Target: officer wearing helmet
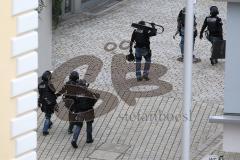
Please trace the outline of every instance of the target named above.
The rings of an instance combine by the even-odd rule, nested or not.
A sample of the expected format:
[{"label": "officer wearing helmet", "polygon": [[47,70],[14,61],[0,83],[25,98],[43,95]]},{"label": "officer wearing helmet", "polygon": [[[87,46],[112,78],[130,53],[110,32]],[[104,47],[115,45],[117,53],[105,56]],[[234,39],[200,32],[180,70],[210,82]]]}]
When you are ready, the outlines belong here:
[{"label": "officer wearing helmet", "polygon": [[[77,85],[85,87],[88,87],[88,83],[87,85],[86,80],[81,80],[80,81],[78,72],[74,71],[70,73],[69,77],[69,81],[66,82],[66,85]],[[74,122],[71,122],[70,120],[69,124],[68,133],[71,134],[73,133]],[[71,101],[69,104],[69,101],[65,101],[66,106],[68,109],[72,109],[70,108],[71,106]],[[65,100],[67,99],[71,99],[72,98],[67,95],[64,96]],[[60,91],[58,94],[58,96],[62,94]]]},{"label": "officer wearing helmet", "polygon": [[[142,79],[149,80],[148,76],[150,68],[151,60],[150,40],[150,37],[155,36],[157,31],[155,28],[155,24],[151,22],[152,30],[142,29],[138,28],[133,31],[130,43],[130,53],[132,53],[132,47],[134,42],[135,44],[135,50],[136,68],[136,73],[137,81],[142,81]],[[141,63],[142,57],[144,57],[146,62],[145,63],[143,75],[143,77],[142,78],[141,71]],[[140,21],[138,24],[145,26],[145,22],[144,21]]]},{"label": "officer wearing helmet", "polygon": [[43,134],[44,136],[49,134],[49,131],[48,131],[51,127],[53,123],[52,124],[51,117],[54,112],[54,108],[57,103],[56,102],[57,96],[56,98],[55,91],[56,91],[52,83],[51,84],[51,79],[52,75],[50,71],[45,71],[42,76],[42,80],[38,86],[39,95],[38,102],[39,107],[41,107],[41,109],[45,114],[45,118],[43,130]]},{"label": "officer wearing helmet", "polygon": [[[92,125],[94,118],[94,112],[93,107],[95,103],[97,101],[94,101],[94,103],[89,103],[87,96],[92,97],[96,96],[95,97],[97,98],[93,100],[99,99],[99,95],[93,93],[86,88],[90,85],[84,80],[80,80],[78,72],[74,71],[70,74],[69,79],[69,81],[68,81],[57,95],[59,96],[63,94],[63,101],[65,102],[65,106],[70,109],[69,110],[69,119],[70,123],[69,125],[68,132],[69,134],[74,133],[73,136],[71,143],[74,148],[78,148],[77,142],[80,131],[83,125],[83,121],[86,121],[87,125],[87,143],[91,143],[93,142],[92,133]],[[73,130],[73,129],[75,125],[75,129],[73,133]]]},{"label": "officer wearing helmet", "polygon": [[[221,18],[218,17],[219,12],[217,7],[216,6],[212,6],[211,8],[210,6],[210,16],[206,17],[201,30],[200,34],[200,38],[201,40],[203,38],[203,34],[206,28],[207,28],[208,31],[206,32],[207,38],[212,44],[216,41],[221,40],[223,40],[223,31],[222,26],[223,24]],[[218,60],[211,57],[210,60],[212,65],[218,63]]]}]

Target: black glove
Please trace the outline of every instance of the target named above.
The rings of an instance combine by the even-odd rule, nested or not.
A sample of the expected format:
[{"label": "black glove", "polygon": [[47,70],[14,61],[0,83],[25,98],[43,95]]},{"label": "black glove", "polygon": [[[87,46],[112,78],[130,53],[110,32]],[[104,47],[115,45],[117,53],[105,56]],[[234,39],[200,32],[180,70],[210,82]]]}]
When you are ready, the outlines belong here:
[{"label": "black glove", "polygon": [[203,38],[203,34],[201,33],[200,35],[200,39],[202,39]]},{"label": "black glove", "polygon": [[131,53],[127,55],[126,56],[126,60],[130,62],[135,61],[135,58],[133,54]]}]

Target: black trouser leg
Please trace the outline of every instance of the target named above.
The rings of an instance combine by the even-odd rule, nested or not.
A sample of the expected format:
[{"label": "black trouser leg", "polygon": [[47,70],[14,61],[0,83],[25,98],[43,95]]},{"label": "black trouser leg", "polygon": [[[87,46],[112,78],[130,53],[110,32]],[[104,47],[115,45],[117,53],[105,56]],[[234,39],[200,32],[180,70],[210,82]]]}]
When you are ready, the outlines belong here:
[{"label": "black trouser leg", "polygon": [[87,122],[87,141],[89,141],[89,142],[93,140],[92,135],[92,123],[94,122]]},{"label": "black trouser leg", "polygon": [[69,134],[73,133],[74,122],[69,122],[69,126],[68,131]]}]

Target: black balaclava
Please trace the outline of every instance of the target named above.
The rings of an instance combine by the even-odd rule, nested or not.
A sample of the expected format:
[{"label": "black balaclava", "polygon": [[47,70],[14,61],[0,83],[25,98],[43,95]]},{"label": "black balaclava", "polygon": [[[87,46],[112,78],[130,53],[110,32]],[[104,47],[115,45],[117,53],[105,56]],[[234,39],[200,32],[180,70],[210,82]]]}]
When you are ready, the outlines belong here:
[{"label": "black balaclava", "polygon": [[218,8],[216,6],[212,6],[211,8],[210,6],[210,15],[213,16],[217,16],[219,13]]},{"label": "black balaclava", "polygon": [[78,72],[75,71],[71,72],[71,73],[69,77],[70,80],[75,81],[79,80],[79,76]]}]

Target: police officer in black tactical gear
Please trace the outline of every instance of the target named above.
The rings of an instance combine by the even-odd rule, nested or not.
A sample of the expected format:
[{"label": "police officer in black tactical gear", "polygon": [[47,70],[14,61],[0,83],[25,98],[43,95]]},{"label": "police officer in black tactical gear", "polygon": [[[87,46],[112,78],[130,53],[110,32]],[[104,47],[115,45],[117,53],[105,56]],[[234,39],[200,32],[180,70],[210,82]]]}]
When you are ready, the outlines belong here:
[{"label": "police officer in black tactical gear", "polygon": [[42,76],[42,80],[38,86],[39,96],[38,100],[38,104],[42,111],[45,112],[45,120],[43,130],[43,135],[47,135],[49,134],[48,130],[51,128],[52,124],[51,117],[54,112],[54,108],[57,103],[56,102],[57,96],[56,98],[55,91],[56,91],[52,83],[51,84],[51,79],[52,75],[50,71],[45,71]]},{"label": "police officer in black tactical gear", "polygon": [[[81,80],[80,81],[78,72],[75,71],[71,72],[71,73],[69,77],[69,81],[67,82],[66,83],[66,84],[75,85],[79,85],[84,87],[88,87],[89,84],[86,83],[86,80]],[[71,134],[73,133],[74,122],[71,122],[70,120],[69,124],[68,133]],[[68,96],[65,96],[65,98],[68,98]],[[71,107],[69,106],[67,105],[67,107]]]},{"label": "police officer in black tactical gear", "polygon": [[[141,28],[136,29],[133,31],[130,43],[130,54],[132,51],[132,46],[134,42],[135,44],[135,51],[136,69],[136,73],[137,81],[142,81],[142,79],[144,79],[148,81],[149,79],[148,77],[150,68],[151,60],[150,40],[150,37],[155,36],[156,36],[157,32],[157,31],[155,28],[155,24],[153,23],[151,23],[152,28],[151,30],[145,29],[139,29]],[[145,63],[143,75],[143,77],[142,78],[141,71],[141,63],[142,57],[144,57],[146,62]],[[144,21],[140,21],[138,24],[145,26],[145,22]]]},{"label": "police officer in black tactical gear", "polygon": [[[69,119],[70,123],[68,131],[70,133],[72,133],[73,128],[75,125],[75,128],[73,136],[71,143],[74,148],[78,148],[77,142],[80,131],[83,125],[83,121],[86,121],[87,125],[87,139],[86,143],[91,143],[93,142],[92,133],[92,124],[94,120],[94,111],[93,107],[96,101],[99,97],[99,95],[91,92],[86,88],[90,85],[88,84],[87,84],[85,80],[79,80],[79,76],[78,72],[74,71],[70,74],[69,79],[69,81],[68,81],[57,95],[59,96],[63,94],[64,96],[63,100],[64,100],[66,107],[68,107],[70,111],[69,114]],[[92,100],[95,102],[89,102],[89,98],[87,97],[94,97],[96,98]]]},{"label": "police officer in black tactical gear", "polygon": [[[211,8],[210,6],[210,16],[206,17],[206,18],[202,27],[200,34],[200,40],[201,38],[202,40],[204,31],[207,27],[207,38],[212,44],[212,46],[214,42],[219,40],[223,40],[223,27],[222,29],[223,24],[221,18],[218,17],[219,12],[217,7],[216,6],[212,6]],[[213,65],[219,62],[218,61],[217,59],[213,59],[211,55],[211,57],[210,60],[212,65]]]}]

